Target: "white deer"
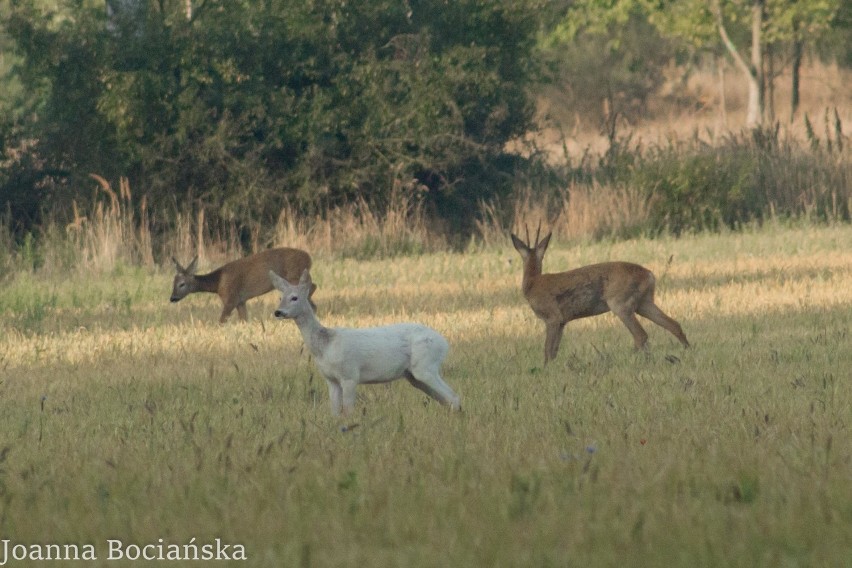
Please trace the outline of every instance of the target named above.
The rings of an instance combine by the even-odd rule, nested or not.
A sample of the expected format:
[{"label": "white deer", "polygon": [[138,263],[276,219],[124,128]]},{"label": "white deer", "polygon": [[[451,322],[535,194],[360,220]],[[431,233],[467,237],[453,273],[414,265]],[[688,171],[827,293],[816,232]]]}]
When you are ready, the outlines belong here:
[{"label": "white deer", "polygon": [[270,269],[269,277],[275,288],[282,292],[281,302],[274,314],[277,319],[294,319],[320,371],[327,381],[333,415],[352,412],[355,402],[357,385],[388,382],[404,377],[412,385],[443,404],[455,410],[460,410],[459,398],[440,376],[440,367],[449,350],[449,345],[443,336],[429,327],[415,323],[402,323],[363,329],[324,327],[317,318],[309,302],[309,295],[313,287],[308,270],[303,271],[298,284],[293,285]]}]

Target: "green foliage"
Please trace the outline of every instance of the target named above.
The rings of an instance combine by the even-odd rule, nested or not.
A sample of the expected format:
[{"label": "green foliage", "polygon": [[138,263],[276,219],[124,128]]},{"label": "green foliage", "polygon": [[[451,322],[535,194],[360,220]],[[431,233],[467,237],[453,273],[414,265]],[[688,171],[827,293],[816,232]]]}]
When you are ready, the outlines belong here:
[{"label": "green foliage", "polygon": [[665,150],[651,158],[636,171],[636,183],[645,189],[654,199],[652,206],[652,223],[656,230],[668,229],[676,234],[692,229],[717,229],[721,226],[730,227],[752,218],[761,216],[766,210],[766,202],[761,199],[754,176],[758,170],[757,158],[749,152],[739,152],[733,148],[728,150],[699,149],[686,155],[670,154]]},{"label": "green foliage", "polygon": [[[630,21],[640,22],[655,33],[644,33],[649,43],[657,45],[639,51],[639,61],[664,51],[666,43],[676,46],[683,54],[695,55],[708,50],[719,55],[725,52],[733,59],[749,81],[750,105],[747,121],[749,125],[761,125],[765,117],[764,82],[773,82],[774,76],[763,77],[763,63],[747,62],[743,55],[751,49],[751,44],[756,42],[757,54],[765,62],[774,60],[775,54],[790,49],[799,54],[792,57],[794,66],[800,65],[802,50],[827,31],[848,28],[841,23],[848,16],[841,0],[810,0],[793,2],[789,0],[716,0],[709,2],[702,0],[612,0],[605,2],[590,0],[578,0],[569,4],[546,36],[545,45],[576,50],[589,36],[596,37],[607,47],[596,51],[603,53],[607,48],[629,54],[631,49],[622,45],[625,30],[631,29]],[[600,61],[604,76],[612,69],[600,58],[591,54],[590,61]],[[597,98],[610,91],[596,87]],[[843,47],[835,50],[836,58],[842,59]],[[608,88],[620,93],[626,91],[617,85]],[[759,23],[758,34],[753,36],[753,23]]]},{"label": "green foliage", "polygon": [[817,52],[823,58],[830,61],[836,61],[842,66],[852,69],[852,2],[842,2],[832,20],[829,29],[817,37]]},{"label": "green foliage", "polygon": [[59,303],[60,299],[56,292],[40,286],[33,280],[31,275],[26,275],[18,278],[12,288],[0,294],[0,314],[19,329],[28,331],[41,330],[46,318],[52,317]]},{"label": "green foliage", "polygon": [[[532,1],[393,2],[388,0],[362,2],[274,0],[262,2],[212,0],[199,4],[189,20],[182,1],[152,2],[135,3],[111,2],[117,12],[108,18],[103,4],[64,1],[46,15],[31,2],[16,3],[0,22],[14,40],[22,59],[20,80],[39,95],[13,135],[34,142],[0,181],[17,205],[35,218],[37,204],[67,205],[70,197],[87,198],[81,176],[94,171],[112,180],[124,174],[155,203],[175,205],[200,204],[223,219],[257,225],[277,216],[283,204],[296,202],[308,213],[363,197],[381,207],[397,185],[422,194],[445,216],[484,197],[508,191],[518,159],[505,159],[505,144],[530,130],[533,107],[527,90],[536,68],[532,58],[537,21]],[[45,188],[34,203],[25,198]]]},{"label": "green foliage", "polygon": [[635,11],[608,23],[604,28],[594,25],[575,31],[574,40],[569,43],[559,43],[545,52],[553,63],[561,93],[569,107],[583,123],[607,130],[612,122],[620,118],[633,122],[646,114],[648,100],[658,89],[663,81],[663,71],[675,55],[675,46],[661,37],[647,19]]},{"label": "green foliage", "polygon": [[648,196],[650,216],[648,230],[653,233],[668,232],[679,234],[685,231],[708,229],[735,228],[745,223],[775,215],[837,221],[850,219],[849,205],[852,200],[852,163],[842,151],[844,138],[839,120],[826,114],[826,136],[822,146],[809,121],[810,148],[803,148],[793,139],[780,137],[778,128],[758,129],[727,137],[714,147],[697,140],[647,147],[631,143],[629,139],[617,139],[596,170],[597,179],[603,183],[617,182],[635,187]]}]

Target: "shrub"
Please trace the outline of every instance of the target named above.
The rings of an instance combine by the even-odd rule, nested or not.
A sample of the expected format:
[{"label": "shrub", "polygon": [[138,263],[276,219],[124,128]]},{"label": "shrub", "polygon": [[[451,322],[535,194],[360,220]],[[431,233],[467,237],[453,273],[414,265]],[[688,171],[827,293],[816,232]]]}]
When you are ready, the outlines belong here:
[{"label": "shrub", "polygon": [[791,138],[780,138],[778,128],[745,132],[725,138],[719,146],[710,146],[697,140],[637,151],[640,155],[634,155],[630,167],[609,172],[614,178],[638,186],[650,201],[649,220],[652,232],[670,231],[676,234],[692,230],[734,228],[743,223],[764,218],[768,215],[806,216],[821,220],[849,220],[852,195],[852,162],[840,152],[813,150],[803,147]]}]

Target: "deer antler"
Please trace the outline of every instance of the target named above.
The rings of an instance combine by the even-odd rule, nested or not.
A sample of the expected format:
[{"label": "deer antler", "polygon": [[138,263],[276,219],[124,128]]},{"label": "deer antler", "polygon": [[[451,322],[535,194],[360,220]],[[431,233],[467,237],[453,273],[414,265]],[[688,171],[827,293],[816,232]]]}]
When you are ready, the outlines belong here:
[{"label": "deer antler", "polygon": [[539,243],[540,232],[541,226],[541,220],[539,220],[539,221],[536,233],[536,237],[535,246],[532,248],[537,248]]}]

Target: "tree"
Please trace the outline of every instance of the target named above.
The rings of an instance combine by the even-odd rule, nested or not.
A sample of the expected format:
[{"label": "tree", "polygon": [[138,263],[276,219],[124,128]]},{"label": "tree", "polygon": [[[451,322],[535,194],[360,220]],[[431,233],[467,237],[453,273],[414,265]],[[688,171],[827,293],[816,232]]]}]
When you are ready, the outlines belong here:
[{"label": "tree", "polygon": [[[841,4],[840,0],[713,0],[709,2],[702,0],[614,0],[604,3],[593,0],[578,0],[571,4],[566,16],[556,28],[555,36],[570,41],[579,28],[602,28],[614,22],[624,22],[628,14],[641,14],[651,22],[663,36],[682,40],[697,50],[713,49],[720,44],[746,79],[749,89],[746,125],[752,127],[761,125],[765,118],[766,101],[765,96],[767,79],[764,67],[767,45],[782,41],[798,41],[800,50],[806,39],[829,27]],[[751,53],[748,58],[742,54],[747,50]],[[794,75],[798,81],[797,68],[794,68]],[[794,63],[802,61],[793,57]]]},{"label": "tree", "polygon": [[[18,131],[17,138],[31,140],[30,162],[18,162],[22,171],[37,171],[56,199],[83,198],[77,178],[94,171],[109,177],[126,176],[155,203],[198,204],[226,219],[255,224],[276,216],[286,201],[313,212],[360,197],[381,206],[395,187],[423,195],[444,216],[470,217],[471,203],[510,190],[512,175],[524,158],[506,151],[507,143],[532,128],[533,107],[529,86],[536,73],[534,54],[539,0],[420,0],[366,0],[357,3],[344,0],[207,0],[190,4],[183,0],[59,0],[53,10],[43,10],[32,0],[17,2],[0,19],[22,58],[20,81],[39,98]],[[28,193],[34,186],[21,177],[15,182]]]},{"label": "tree", "polygon": [[663,80],[663,70],[674,55],[670,42],[661,36],[635,4],[623,3],[623,11],[614,11],[607,15],[600,12],[601,3],[592,3],[588,10],[563,22],[546,40],[546,52],[558,73],[561,95],[577,117],[587,123],[601,126],[610,134],[619,120],[633,120],[646,112],[649,98],[660,86]]},{"label": "tree", "polygon": [[765,89],[763,49],[763,31],[765,8],[765,0],[751,0],[751,55],[750,60],[746,60],[728,34],[727,27],[720,0],[714,0],[713,4],[718,30],[724,46],[747,80],[748,88],[748,98],[746,122],[747,127],[757,127],[763,123],[765,116]]}]

